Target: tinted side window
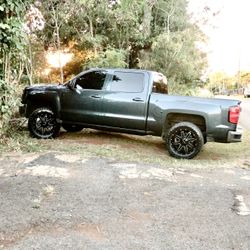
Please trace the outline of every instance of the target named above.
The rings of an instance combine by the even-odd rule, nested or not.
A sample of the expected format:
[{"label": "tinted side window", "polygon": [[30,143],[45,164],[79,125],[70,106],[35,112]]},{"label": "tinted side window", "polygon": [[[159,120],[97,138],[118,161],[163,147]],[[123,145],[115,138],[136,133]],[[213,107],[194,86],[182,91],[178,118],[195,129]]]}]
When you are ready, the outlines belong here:
[{"label": "tinted side window", "polygon": [[112,91],[123,92],[135,92],[133,93],[139,92],[143,92],[144,86],[144,74],[142,73],[138,73],[122,72],[116,71],[113,76],[112,83],[111,81],[111,86],[110,90]]},{"label": "tinted side window", "polygon": [[98,90],[102,89],[103,86],[105,81],[106,76],[106,72],[104,71],[94,71],[85,74],[79,77],[76,81],[76,88],[81,89],[94,89]]},{"label": "tinted side window", "polygon": [[152,92],[166,94],[168,94],[168,90],[167,81],[166,77],[163,74],[157,73],[154,76],[153,83],[153,87]]}]

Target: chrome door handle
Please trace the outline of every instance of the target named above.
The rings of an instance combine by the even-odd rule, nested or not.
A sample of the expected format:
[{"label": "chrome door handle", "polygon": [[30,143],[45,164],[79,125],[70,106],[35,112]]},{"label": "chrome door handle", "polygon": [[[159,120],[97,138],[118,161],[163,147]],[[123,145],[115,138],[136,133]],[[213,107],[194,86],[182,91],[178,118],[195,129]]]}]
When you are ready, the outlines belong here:
[{"label": "chrome door handle", "polygon": [[133,101],[138,102],[143,102],[143,99],[139,98],[140,97],[136,97],[132,99]]}]

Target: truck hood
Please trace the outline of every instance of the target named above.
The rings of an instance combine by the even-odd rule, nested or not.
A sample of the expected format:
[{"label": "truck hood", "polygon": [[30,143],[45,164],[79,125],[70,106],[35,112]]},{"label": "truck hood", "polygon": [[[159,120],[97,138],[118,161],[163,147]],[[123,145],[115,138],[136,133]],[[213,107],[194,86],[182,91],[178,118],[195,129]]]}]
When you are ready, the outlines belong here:
[{"label": "truck hood", "polygon": [[23,92],[22,96],[21,98],[23,104],[24,102],[25,104],[28,93],[39,92],[57,91],[67,88],[67,86],[66,85],[52,84],[39,84],[35,85],[34,85],[26,87]]},{"label": "truck hood", "polygon": [[54,90],[61,89],[66,87],[65,85],[57,84],[38,84],[30,86],[29,86],[24,89],[27,91],[31,91],[36,90],[45,91]]}]

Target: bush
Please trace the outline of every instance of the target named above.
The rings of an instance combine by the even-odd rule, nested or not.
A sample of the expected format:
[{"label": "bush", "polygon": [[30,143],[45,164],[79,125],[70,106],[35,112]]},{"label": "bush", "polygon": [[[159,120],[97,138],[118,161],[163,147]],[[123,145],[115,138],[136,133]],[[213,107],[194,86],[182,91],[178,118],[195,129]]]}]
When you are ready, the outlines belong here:
[{"label": "bush", "polygon": [[179,95],[190,96],[209,97],[213,97],[213,93],[211,92],[207,89],[203,87],[197,86],[197,84],[181,84],[177,83],[170,79],[168,80],[169,88],[169,93],[173,95]]},{"label": "bush", "polygon": [[10,120],[14,115],[16,113],[17,109],[20,104],[20,98],[17,97],[17,94],[15,89],[13,85],[7,84],[4,80],[0,79],[0,137],[1,137],[8,131],[10,127],[9,124]]},{"label": "bush", "polygon": [[89,67],[93,67],[108,68],[112,67],[117,68],[123,68],[127,67],[126,58],[127,54],[125,50],[120,50],[112,48],[111,48],[100,53],[89,61],[86,66]]}]

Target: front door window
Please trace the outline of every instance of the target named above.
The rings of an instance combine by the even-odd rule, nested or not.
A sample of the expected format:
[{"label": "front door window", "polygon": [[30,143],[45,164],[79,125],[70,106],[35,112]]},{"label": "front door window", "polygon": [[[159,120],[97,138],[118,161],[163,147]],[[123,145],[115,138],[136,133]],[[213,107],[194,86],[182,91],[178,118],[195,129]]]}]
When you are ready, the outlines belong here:
[{"label": "front door window", "polygon": [[104,71],[94,71],[82,75],[78,78],[76,80],[76,88],[79,89],[86,89],[101,90],[103,87],[105,80],[106,76],[106,72]]},{"label": "front door window", "polygon": [[80,124],[100,124],[101,120],[100,118],[103,114],[102,99],[103,101],[103,90],[105,79],[107,74],[105,70],[98,70],[94,71],[90,71],[75,78],[75,90],[67,89],[62,97],[62,117],[65,121],[70,122],[76,122]]}]

